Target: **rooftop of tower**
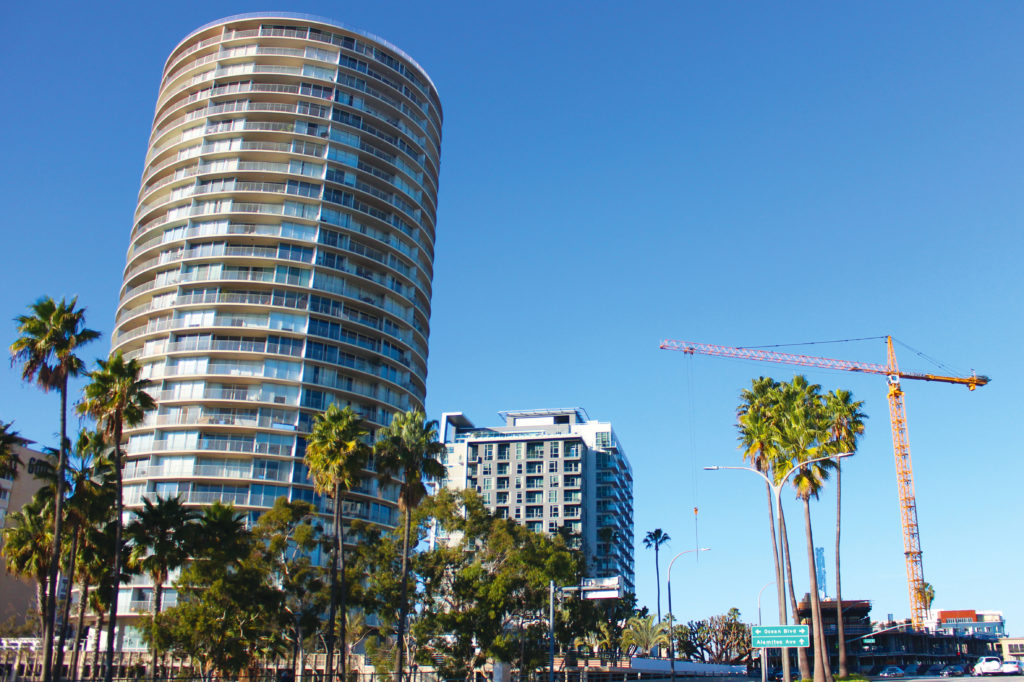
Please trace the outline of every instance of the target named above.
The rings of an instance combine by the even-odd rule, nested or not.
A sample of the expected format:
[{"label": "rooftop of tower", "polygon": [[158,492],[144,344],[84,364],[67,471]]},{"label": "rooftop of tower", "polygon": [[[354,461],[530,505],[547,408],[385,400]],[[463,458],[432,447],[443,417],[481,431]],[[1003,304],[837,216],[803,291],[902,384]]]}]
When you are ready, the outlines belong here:
[{"label": "rooftop of tower", "polygon": [[438,89],[424,68],[406,52],[385,39],[372,33],[356,28],[347,25],[334,19],[306,13],[286,12],[252,12],[236,14],[209,22],[193,30],[171,49],[172,56],[181,45],[200,32],[219,25],[241,20],[262,19],[287,19],[313,22],[337,28],[360,35],[381,45],[391,50],[414,66],[440,97]]}]

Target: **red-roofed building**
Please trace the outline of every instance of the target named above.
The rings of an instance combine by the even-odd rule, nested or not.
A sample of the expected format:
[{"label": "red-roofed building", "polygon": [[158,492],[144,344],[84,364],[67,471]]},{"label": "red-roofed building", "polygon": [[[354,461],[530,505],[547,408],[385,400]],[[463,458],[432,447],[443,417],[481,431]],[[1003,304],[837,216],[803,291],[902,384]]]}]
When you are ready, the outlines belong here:
[{"label": "red-roofed building", "polygon": [[970,609],[961,609],[959,610],[939,610],[935,612],[936,622],[935,628],[937,632],[947,634],[988,636],[997,639],[1005,636],[1005,620],[1001,611],[978,611]]}]

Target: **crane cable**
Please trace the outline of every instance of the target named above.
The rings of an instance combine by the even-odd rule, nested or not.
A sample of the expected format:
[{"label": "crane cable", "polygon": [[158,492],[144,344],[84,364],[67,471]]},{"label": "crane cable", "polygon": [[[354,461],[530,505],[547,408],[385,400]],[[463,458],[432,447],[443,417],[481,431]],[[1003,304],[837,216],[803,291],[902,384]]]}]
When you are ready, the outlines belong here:
[{"label": "crane cable", "polygon": [[[695,417],[694,380],[694,356],[690,354],[687,364],[687,393],[689,426],[688,430],[691,468],[692,495],[693,503],[695,543],[694,547],[699,549],[699,534],[698,513],[699,507],[698,496],[696,452],[695,435],[695,427],[696,421]],[[696,552],[698,562],[700,552]]]},{"label": "crane cable", "polygon": [[[761,349],[816,345],[873,340],[885,340],[887,336],[877,336],[873,337],[864,337],[823,341],[817,341],[794,343],[751,346],[738,346],[738,348],[749,349]],[[966,377],[971,374],[961,370],[953,368],[939,360],[920,351],[910,346],[906,343],[892,336],[893,341],[905,348],[927,362],[941,369],[952,376]]]}]

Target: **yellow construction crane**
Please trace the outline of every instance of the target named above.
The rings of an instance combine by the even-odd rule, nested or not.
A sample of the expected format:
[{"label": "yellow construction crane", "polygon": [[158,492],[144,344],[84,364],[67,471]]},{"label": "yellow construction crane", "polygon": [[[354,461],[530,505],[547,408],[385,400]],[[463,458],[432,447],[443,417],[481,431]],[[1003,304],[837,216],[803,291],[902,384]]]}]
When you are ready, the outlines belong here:
[{"label": "yellow construction crane", "polygon": [[921,548],[917,516],[916,501],[903,392],[900,383],[901,378],[966,385],[971,391],[990,382],[988,377],[974,374],[967,377],[957,377],[905,372],[899,371],[891,336],[887,336],[887,365],[864,363],[758,349],[731,347],[674,340],[664,340],[660,345],[661,349],[680,351],[685,353],[780,363],[785,364],[882,375],[887,376],[889,409],[892,429],[909,596],[913,626],[919,629],[927,616],[923,595],[924,580]]}]

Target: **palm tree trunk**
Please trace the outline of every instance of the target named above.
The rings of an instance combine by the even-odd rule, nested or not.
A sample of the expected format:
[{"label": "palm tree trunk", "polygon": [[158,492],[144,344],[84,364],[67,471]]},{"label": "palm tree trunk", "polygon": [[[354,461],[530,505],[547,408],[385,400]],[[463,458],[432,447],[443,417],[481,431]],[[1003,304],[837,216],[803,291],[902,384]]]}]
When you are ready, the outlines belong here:
[{"label": "palm tree trunk", "polygon": [[96,640],[94,648],[91,668],[89,677],[95,679],[97,676],[96,671],[99,664],[99,654],[101,646],[102,635],[104,627],[105,615],[105,611],[101,611],[97,614],[96,635]]},{"label": "palm tree trunk", "polygon": [[[788,587],[790,601],[794,622],[798,622],[798,610],[792,575],[791,559],[788,538],[788,532],[786,527],[784,511],[780,507],[779,512],[780,535],[784,560],[785,576]],[[801,679],[809,679],[811,675],[810,665],[805,648],[797,648],[797,658]]]},{"label": "palm tree trunk", "polygon": [[83,631],[85,615],[89,591],[89,583],[85,581],[81,585],[81,590],[79,606],[77,617],[77,624],[71,663],[71,678],[72,682],[77,682],[78,678],[78,667],[80,656],[80,650],[83,637]]},{"label": "palm tree trunk", "polygon": [[657,543],[654,543],[654,584],[657,589],[657,621],[658,623],[662,622],[662,571],[657,563]]},{"label": "palm tree trunk", "polygon": [[[343,514],[339,512],[338,517],[338,531],[339,585],[339,609],[340,613],[339,624],[339,645],[341,656],[340,663],[341,681],[345,682],[347,678],[347,589],[345,570],[345,557],[343,523]],[[344,507],[341,503],[341,492],[339,486],[339,507]]]},{"label": "palm tree trunk", "polygon": [[822,616],[822,606],[819,598],[816,610],[817,625],[816,630],[821,642],[821,652],[823,664],[823,673],[825,677],[825,682],[834,682],[831,670],[831,664],[824,627],[824,622]]},{"label": "palm tree trunk", "polygon": [[659,555],[659,548],[657,542],[654,545],[656,561],[656,588],[657,600],[658,622],[662,623],[662,617],[660,603],[660,578]]},{"label": "palm tree trunk", "polygon": [[848,677],[848,665],[845,638],[845,628],[843,620],[843,610],[841,592],[840,559],[841,499],[841,465],[837,460],[836,471],[836,535],[835,558],[836,590],[837,643],[838,651],[838,677],[843,678]]},{"label": "palm tree trunk", "polygon": [[403,644],[405,633],[405,623],[408,607],[407,600],[408,558],[411,530],[411,508],[406,504],[401,565],[400,610],[397,628],[396,677],[397,682],[402,682],[404,659],[404,648]]},{"label": "palm tree trunk", "polygon": [[56,470],[56,496],[54,502],[54,533],[52,543],[52,553],[48,584],[48,595],[44,617],[43,641],[44,653],[43,676],[44,682],[51,682],[56,615],[57,590],[63,519],[64,475],[66,463],[67,379],[65,375],[60,386],[60,442],[58,450],[58,460]]},{"label": "palm tree trunk", "polygon": [[[766,481],[766,490],[768,501],[771,540],[776,581],[777,603],[779,614],[779,624],[786,624],[787,620],[785,594],[785,582],[779,552],[779,548],[776,535],[775,518],[775,503],[770,484]],[[780,656],[784,682],[790,682],[790,667],[787,649],[782,649]],[[765,666],[768,661],[762,660],[760,665]]]},{"label": "palm tree trunk", "polygon": [[105,682],[112,682],[113,674],[113,664],[119,592],[122,562],[123,491],[122,480],[121,455],[122,415],[118,412],[113,415],[114,423],[114,432],[113,436],[116,492],[116,508],[114,552],[110,591],[110,615],[107,626],[108,634],[105,661]]},{"label": "palm tree trunk", "polygon": [[810,593],[812,620],[814,657],[814,682],[826,682],[826,675],[825,670],[827,663],[823,660],[824,644],[822,636],[820,613],[820,606],[814,557],[813,539],[810,514],[809,497],[803,497],[805,524],[805,532],[809,570]]},{"label": "palm tree trunk", "polygon": [[[153,576],[154,582],[154,601],[150,625],[151,633],[155,632],[156,626],[156,618],[162,609],[163,585],[167,577],[163,575]],[[154,638],[154,642],[151,649],[152,668],[151,673],[151,679],[155,682],[157,678],[157,671],[158,649]]]},{"label": "palm tree trunk", "polygon": [[328,682],[332,682],[334,668],[333,663],[335,648],[335,623],[337,611],[337,584],[338,574],[337,565],[341,531],[342,503],[340,496],[341,485],[337,484],[335,489],[333,517],[334,531],[332,540],[330,566],[330,593],[326,643],[327,657],[325,665],[325,677]]},{"label": "palm tree trunk", "polygon": [[36,595],[40,632],[41,634],[45,629],[45,616],[47,612],[48,594],[48,581],[46,575],[37,576]]},{"label": "palm tree trunk", "polygon": [[81,529],[77,529],[73,535],[68,564],[65,575],[68,581],[68,589],[62,604],[63,611],[61,620],[62,626],[58,638],[56,661],[58,676],[63,676],[64,651],[66,640],[66,634],[70,616],[72,579],[75,574],[78,547],[81,535]]}]

